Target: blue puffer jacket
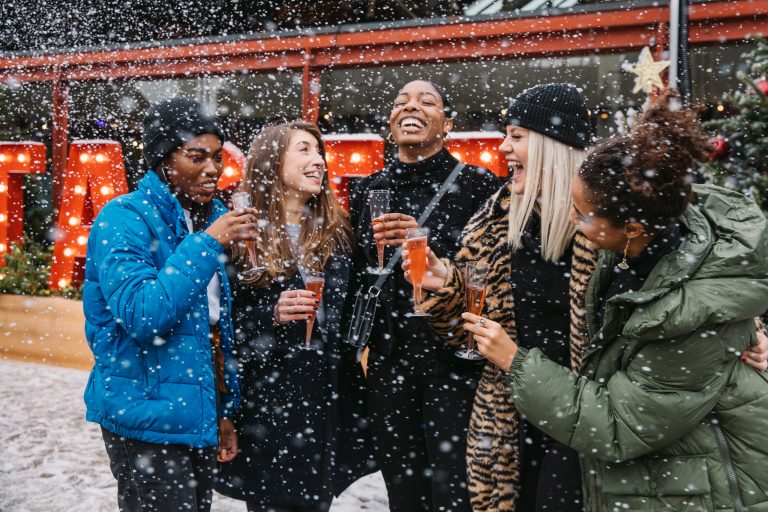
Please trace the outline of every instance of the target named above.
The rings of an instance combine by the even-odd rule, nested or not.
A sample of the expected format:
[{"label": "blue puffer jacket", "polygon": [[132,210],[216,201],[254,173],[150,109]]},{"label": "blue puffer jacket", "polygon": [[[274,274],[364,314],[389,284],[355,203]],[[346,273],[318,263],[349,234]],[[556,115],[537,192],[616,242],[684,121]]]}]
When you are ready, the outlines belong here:
[{"label": "blue puffer jacket", "polygon": [[[224,268],[223,247],[211,236],[201,231],[189,235],[180,203],[171,195],[167,186],[151,171],[141,181],[137,191],[115,199],[105,206],[94,223],[88,242],[83,295],[86,337],[96,360],[85,391],[86,418],[119,435],[148,442],[181,444],[199,447],[217,446],[217,401],[211,349],[208,305],[206,287],[216,271],[221,279],[221,345],[225,358],[225,385],[230,392],[219,396],[218,417],[231,417],[239,399],[230,310],[230,288]],[[226,212],[222,203],[214,201],[212,221]]]}]

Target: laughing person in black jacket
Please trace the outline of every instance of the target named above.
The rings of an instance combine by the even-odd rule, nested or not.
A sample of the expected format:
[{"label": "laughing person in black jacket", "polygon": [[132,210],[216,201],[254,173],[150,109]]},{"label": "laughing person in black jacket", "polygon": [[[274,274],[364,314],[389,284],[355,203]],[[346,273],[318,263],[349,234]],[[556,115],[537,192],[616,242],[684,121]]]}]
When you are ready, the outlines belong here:
[{"label": "laughing person in black jacket", "polygon": [[[466,479],[466,437],[475,389],[483,364],[458,359],[441,338],[432,332],[423,318],[409,318],[405,315],[413,310],[411,285],[406,282],[398,265],[385,283],[371,336],[368,363],[368,405],[375,453],[386,483],[391,511],[470,511]],[[458,163],[444,147],[445,137],[453,128],[452,106],[442,89],[428,81],[418,80],[406,84],[394,97],[390,119],[391,136],[399,155],[382,171],[361,180],[350,195],[350,218],[358,242],[353,253],[350,288],[345,317],[350,318],[355,291],[371,286],[378,276],[369,274],[368,269],[378,267],[375,238],[387,244],[385,262],[404,241],[407,228],[416,227],[418,218],[440,186]],[[429,245],[440,257],[450,257],[457,250],[458,237],[470,217],[502,184],[489,170],[466,165],[424,225],[430,229]],[[369,190],[390,190],[390,213],[379,218],[381,224],[373,231],[368,203]]]}]

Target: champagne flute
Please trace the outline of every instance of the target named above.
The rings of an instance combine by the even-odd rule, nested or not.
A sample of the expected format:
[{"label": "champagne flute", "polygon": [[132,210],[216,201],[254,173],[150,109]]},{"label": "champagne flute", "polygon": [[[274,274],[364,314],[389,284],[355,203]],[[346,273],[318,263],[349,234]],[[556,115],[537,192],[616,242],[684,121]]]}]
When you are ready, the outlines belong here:
[{"label": "champagne flute", "polygon": [[[486,294],[489,266],[488,264],[477,262],[469,262],[465,268],[465,283],[467,307],[469,312],[476,315],[480,315],[482,311]],[[475,350],[475,344],[473,334],[469,331],[467,334],[467,349],[456,351],[456,356],[468,360],[480,360],[484,358],[482,354]]]},{"label": "champagne flute", "polygon": [[[325,281],[325,275],[323,272],[315,271],[306,271],[304,275],[306,291],[307,290],[315,293],[318,300],[322,300],[323,292]],[[319,303],[315,307],[309,318],[307,319],[305,344],[300,348],[305,349],[311,349],[311,340],[314,323]]]},{"label": "champagne flute", "polygon": [[414,311],[405,316],[427,317],[432,315],[421,311],[422,293],[422,284],[426,268],[426,252],[429,229],[424,227],[419,228],[408,228],[406,234],[406,247],[410,261],[410,274],[413,287],[414,307]]},{"label": "champagne flute", "polygon": [[[256,242],[253,240],[246,240],[245,243],[249,256],[251,268],[239,272],[237,276],[241,279],[247,279],[258,275],[266,271],[267,267],[260,264],[257,253]],[[232,194],[231,200],[234,209],[246,210],[252,207],[251,197],[249,192],[239,191]]]},{"label": "champagne flute", "polygon": [[[383,215],[389,213],[390,207],[390,190],[369,190],[369,206],[371,215],[372,223],[374,227],[382,221],[376,220]],[[387,271],[384,267],[385,245],[383,240],[376,241],[378,261],[378,269],[369,269],[369,273],[377,275],[389,274],[393,271]]]}]

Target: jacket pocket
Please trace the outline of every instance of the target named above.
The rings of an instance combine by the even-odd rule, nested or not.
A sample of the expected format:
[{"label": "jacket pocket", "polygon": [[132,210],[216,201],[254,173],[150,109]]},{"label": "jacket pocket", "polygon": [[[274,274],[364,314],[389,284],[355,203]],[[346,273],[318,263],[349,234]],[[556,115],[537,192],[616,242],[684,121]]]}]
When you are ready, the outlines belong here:
[{"label": "jacket pocket", "polygon": [[712,510],[711,490],[706,457],[702,456],[679,457],[675,456],[645,457],[622,463],[605,463],[602,472],[602,490],[604,504],[607,510],[650,511],[664,509],[680,511],[703,511]]}]

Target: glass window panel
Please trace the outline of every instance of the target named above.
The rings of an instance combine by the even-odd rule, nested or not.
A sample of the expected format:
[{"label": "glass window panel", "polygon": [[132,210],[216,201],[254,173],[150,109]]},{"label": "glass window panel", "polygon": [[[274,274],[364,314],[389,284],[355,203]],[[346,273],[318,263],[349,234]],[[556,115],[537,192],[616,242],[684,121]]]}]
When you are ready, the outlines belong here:
[{"label": "glass window panel", "polygon": [[[590,105],[597,113],[614,112],[620,108],[637,107],[644,98],[630,93],[634,77],[621,70],[622,62],[636,62],[638,53],[633,52],[610,55],[561,57],[403,66],[336,70],[326,71],[323,76],[321,96],[321,125],[328,132],[376,132],[386,136],[391,103],[402,85],[413,79],[428,79],[442,86],[450,97],[458,114],[455,121],[455,131],[498,130],[503,111],[511,99],[524,89],[540,83],[555,82],[572,83],[582,89]],[[609,132],[608,118],[599,119],[600,132]]]},{"label": "glass window panel", "polygon": [[71,87],[70,139],[107,139],[120,141],[123,147],[130,187],[134,188],[144,172],[141,150],[142,121],[145,112],[152,103],[181,95],[196,99],[219,113],[231,141],[245,152],[255,131],[265,123],[278,119],[301,117],[301,75],[292,72],[208,76],[174,79],[158,79],[74,82]]}]

